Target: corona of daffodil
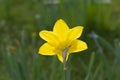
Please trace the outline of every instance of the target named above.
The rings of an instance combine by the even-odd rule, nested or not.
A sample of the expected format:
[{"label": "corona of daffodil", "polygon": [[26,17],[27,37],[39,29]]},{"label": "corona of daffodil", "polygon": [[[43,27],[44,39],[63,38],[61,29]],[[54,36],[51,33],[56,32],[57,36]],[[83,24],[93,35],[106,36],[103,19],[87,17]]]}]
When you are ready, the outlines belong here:
[{"label": "corona of daffodil", "polygon": [[83,27],[81,26],[77,26],[73,28],[69,29],[68,25],[61,19],[57,20],[54,26],[53,31],[49,31],[45,30],[40,31],[39,35],[41,35],[39,36],[47,42],[43,44],[39,49],[39,54],[52,56],[53,55],[57,55],[58,58],[63,64],[66,60],[67,62],[68,56],[72,53],[73,53],[85,50],[86,48],[87,50],[87,44],[81,40],[79,40],[77,39],[81,36],[83,29]]}]

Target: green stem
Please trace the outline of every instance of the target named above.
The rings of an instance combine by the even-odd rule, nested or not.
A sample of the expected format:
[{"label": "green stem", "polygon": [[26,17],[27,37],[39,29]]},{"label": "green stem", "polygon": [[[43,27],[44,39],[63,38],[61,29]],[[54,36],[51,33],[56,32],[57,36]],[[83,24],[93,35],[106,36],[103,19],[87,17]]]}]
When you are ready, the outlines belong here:
[{"label": "green stem", "polygon": [[65,80],[67,80],[67,69],[64,69],[64,74]]},{"label": "green stem", "polygon": [[69,49],[69,47],[64,49],[63,48],[62,54],[63,60],[63,64],[64,70],[65,80],[69,80],[67,78],[67,65],[66,61],[67,53]]}]

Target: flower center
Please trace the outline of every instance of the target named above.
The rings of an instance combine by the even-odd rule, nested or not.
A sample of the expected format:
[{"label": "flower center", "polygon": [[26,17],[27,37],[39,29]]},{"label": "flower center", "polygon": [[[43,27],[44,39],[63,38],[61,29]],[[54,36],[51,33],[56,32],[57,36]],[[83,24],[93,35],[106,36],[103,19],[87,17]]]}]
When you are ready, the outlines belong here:
[{"label": "flower center", "polygon": [[63,51],[64,50],[68,48],[69,44],[65,41],[66,42],[61,42],[59,45],[59,49]]}]

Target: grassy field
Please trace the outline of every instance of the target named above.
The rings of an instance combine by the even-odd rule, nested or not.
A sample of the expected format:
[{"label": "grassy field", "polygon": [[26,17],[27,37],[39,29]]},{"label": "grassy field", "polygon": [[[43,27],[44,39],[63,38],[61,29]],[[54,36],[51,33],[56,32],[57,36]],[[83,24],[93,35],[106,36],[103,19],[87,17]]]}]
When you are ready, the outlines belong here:
[{"label": "grassy field", "polygon": [[39,48],[44,42],[39,36],[39,31],[44,30],[42,29],[52,30],[54,24],[56,20],[61,18],[65,20],[70,27],[71,28],[77,25],[81,25],[84,26],[84,31],[81,38],[80,39],[88,43],[88,50],[83,51],[76,54],[71,54],[67,63],[68,68],[67,71],[67,79],[70,80],[120,80],[120,75],[119,77],[120,71],[120,61],[119,63],[120,57],[120,9],[119,11],[120,4],[119,6],[120,2],[119,0],[78,0],[59,0],[59,2],[54,2],[58,0],[53,0],[50,3],[51,0],[0,0],[0,80],[64,80],[64,75],[63,64],[58,60],[56,56],[48,57],[50,56],[43,56],[38,54],[38,50]]}]

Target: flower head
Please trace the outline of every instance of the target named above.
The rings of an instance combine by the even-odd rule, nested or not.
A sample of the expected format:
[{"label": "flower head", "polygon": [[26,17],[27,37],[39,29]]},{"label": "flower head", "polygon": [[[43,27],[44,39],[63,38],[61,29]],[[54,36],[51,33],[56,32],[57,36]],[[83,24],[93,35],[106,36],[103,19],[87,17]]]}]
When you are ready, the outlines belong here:
[{"label": "flower head", "polygon": [[82,51],[86,49],[87,49],[87,44],[84,42],[80,40],[77,39],[81,36],[83,29],[83,27],[81,26],[77,26],[73,28],[69,29],[68,25],[61,19],[57,20],[54,26],[53,31],[49,31],[45,30],[40,31],[39,35],[41,35],[39,36],[47,42],[43,44],[39,49],[39,54],[46,55],[57,55],[59,60],[64,63],[66,61],[67,61],[69,54],[76,52]]}]

